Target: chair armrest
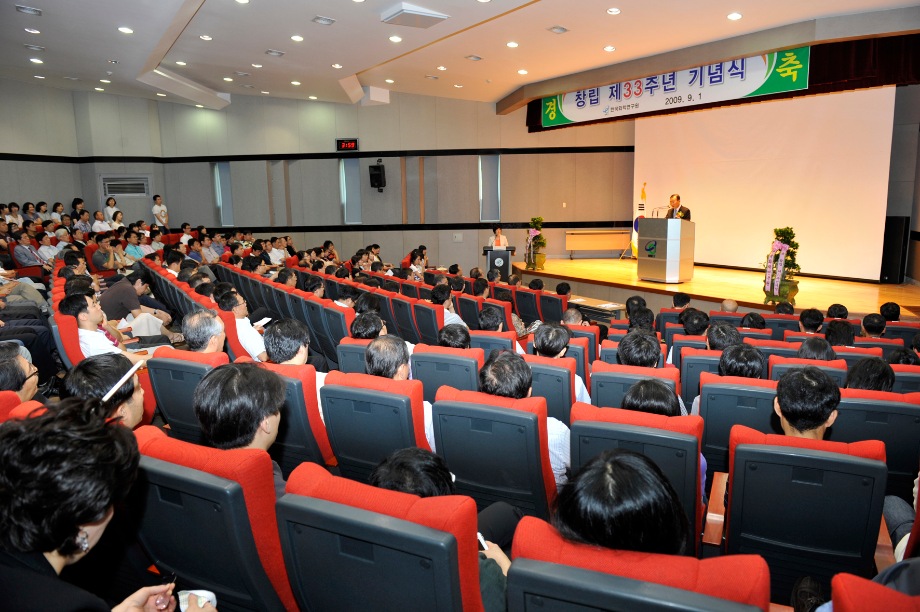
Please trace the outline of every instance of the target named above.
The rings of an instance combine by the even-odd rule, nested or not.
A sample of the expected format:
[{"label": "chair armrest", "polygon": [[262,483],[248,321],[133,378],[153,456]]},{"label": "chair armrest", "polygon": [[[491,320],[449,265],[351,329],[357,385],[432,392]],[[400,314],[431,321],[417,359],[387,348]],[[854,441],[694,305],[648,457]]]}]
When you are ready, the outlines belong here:
[{"label": "chair armrest", "polygon": [[17,278],[26,277],[42,277],[48,273],[42,267],[38,266],[27,266],[25,267],[19,267],[15,268]]},{"label": "chair armrest", "polygon": [[875,555],[875,561],[877,569],[879,573],[885,570],[896,562],[888,528],[884,517],[881,518],[879,533]]},{"label": "chair armrest", "polygon": [[707,513],[703,536],[703,543],[717,546],[721,546],[723,537],[725,513],[725,505],[724,501],[728,482],[728,473],[722,472],[716,472],[713,476],[713,480]]}]

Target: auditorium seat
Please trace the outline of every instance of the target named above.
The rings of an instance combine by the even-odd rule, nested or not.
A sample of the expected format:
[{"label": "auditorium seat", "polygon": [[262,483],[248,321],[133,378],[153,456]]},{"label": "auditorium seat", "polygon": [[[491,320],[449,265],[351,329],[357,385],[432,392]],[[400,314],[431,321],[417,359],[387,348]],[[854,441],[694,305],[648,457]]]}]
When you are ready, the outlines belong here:
[{"label": "auditorium seat", "polygon": [[857,337],[855,340],[855,347],[877,347],[882,349],[883,353],[883,358],[887,358],[894,350],[905,348],[905,344],[903,338],[893,338],[889,339],[883,338],[865,338]]},{"label": "auditorium seat", "polygon": [[670,352],[671,362],[678,370],[680,366],[681,351],[684,347],[688,347],[700,349],[707,349],[707,343],[706,336],[700,335],[688,335],[677,333],[672,336],[672,342]]},{"label": "auditorium seat", "polygon": [[543,291],[540,295],[540,310],[543,316],[543,322],[561,322],[565,311],[568,307],[568,295],[561,296],[554,293]]},{"label": "auditorium seat", "polygon": [[347,373],[366,373],[366,349],[371,340],[365,339],[357,339],[348,337],[341,340],[336,349],[339,371]]},{"label": "auditorium seat", "polygon": [[478,316],[484,302],[484,298],[465,294],[458,297],[458,313],[467,325],[470,330],[479,330]]},{"label": "auditorium seat", "polygon": [[[187,584],[214,592],[223,609],[294,610],[296,605],[284,563],[275,512],[275,497],[271,460],[267,452],[255,449],[221,450],[199,446],[168,437],[160,428],[145,426],[135,431],[142,458],[138,478],[132,490],[132,499],[141,505],[132,511],[140,520],[138,538],[151,560],[163,574],[175,572]],[[190,554],[190,550],[204,551],[208,554]]]},{"label": "auditorium seat", "polygon": [[739,327],[746,313],[733,312],[717,311],[713,310],[709,312],[709,322],[710,326],[725,324],[731,327]]},{"label": "auditorium seat", "polygon": [[504,322],[503,331],[515,331],[512,316],[512,302],[499,300],[491,298],[486,298],[482,304],[482,308],[490,307],[499,309],[504,314]]},{"label": "auditorium seat", "polygon": [[505,331],[499,332],[474,330],[470,329],[471,343],[471,348],[479,348],[483,350],[487,359],[493,350],[507,350],[516,351],[517,335],[514,331]]},{"label": "auditorium seat", "polygon": [[920,612],[920,595],[910,596],[883,585],[867,579],[847,573],[839,573],[831,580],[831,599],[834,612],[864,612],[868,610],[897,610],[901,612]]},{"label": "auditorium seat", "polygon": [[772,339],[772,331],[768,329],[743,328],[739,327],[737,329],[742,338],[751,338],[767,340]]},{"label": "auditorium seat", "polygon": [[[599,358],[603,362],[611,364],[617,364],[618,360],[617,356],[618,352],[618,342],[609,339],[601,341],[601,348]],[[663,351],[659,358],[658,368],[663,368],[665,363],[665,356]]]},{"label": "auditorium seat", "polygon": [[414,313],[414,305],[418,300],[401,295],[392,298],[391,303],[398,329],[390,333],[395,333],[404,340],[412,344],[416,344],[420,343],[420,336],[416,325]]},{"label": "auditorium seat", "polygon": [[592,363],[597,360],[598,350],[600,342],[600,328],[596,325],[585,326],[565,324],[575,338],[586,338],[588,341],[587,345],[588,353],[587,357],[588,363]]},{"label": "auditorium seat", "polygon": [[920,332],[920,323],[902,322],[887,322],[883,337],[886,339],[901,339],[906,347],[910,347],[914,336]]},{"label": "auditorium seat", "polygon": [[327,374],[320,394],[326,429],[331,447],[343,476],[365,482],[374,467],[383,459],[398,449],[416,446],[430,450],[425,433],[425,426],[422,382],[415,380],[393,380],[371,375],[333,371]]},{"label": "auditorium seat", "polygon": [[773,339],[779,341],[783,341],[783,335],[786,330],[800,331],[800,322],[799,315],[769,314],[762,314],[767,328],[773,330]]},{"label": "auditorium seat", "polygon": [[439,345],[438,336],[440,329],[444,327],[444,315],[445,309],[443,305],[437,305],[426,302],[420,300],[413,305],[413,312],[416,325],[422,343],[434,346]]},{"label": "auditorium seat", "polygon": [[673,336],[676,334],[685,334],[685,330],[683,325],[676,322],[667,322],[661,336],[664,337],[666,347],[669,351],[672,346],[673,342]]},{"label": "auditorium seat", "polygon": [[821,331],[822,334],[826,334],[829,323],[833,321],[843,321],[849,323],[855,335],[860,335],[862,331],[862,321],[859,319],[847,319],[829,318],[825,318]]},{"label": "auditorium seat", "polygon": [[484,363],[484,351],[480,348],[463,349],[419,344],[415,348],[410,358],[412,376],[423,383],[425,401],[433,402],[439,386],[448,385],[463,390],[479,391],[479,371]]},{"label": "auditorium seat", "polygon": [[416,300],[420,299],[419,288],[424,284],[419,282],[410,280],[403,280],[401,283],[400,290],[403,296]]},{"label": "auditorium seat", "polygon": [[252,357],[243,346],[238,336],[235,317],[232,311],[225,311],[217,308],[216,312],[221,319],[224,325],[227,346],[230,359],[235,360],[241,357]]},{"label": "auditorium seat", "polygon": [[334,303],[323,304],[323,315],[330,341],[335,347],[339,344],[343,338],[351,336],[351,325],[356,317],[354,308],[340,306]]},{"label": "auditorium seat", "polygon": [[572,406],[571,442],[571,467],[573,474],[604,450],[622,448],[643,454],[656,463],[677,492],[686,513],[694,528],[693,549],[687,552],[692,555],[699,545],[699,535],[702,531],[704,508],[702,497],[700,453],[703,430],[703,419],[697,415],[672,417],[613,408],[601,408],[579,402]]},{"label": "auditorium seat", "polygon": [[655,327],[656,331],[663,334],[666,328],[667,323],[678,324],[678,317],[683,312],[684,308],[661,308],[655,319]]},{"label": "auditorium seat", "polygon": [[22,400],[16,392],[4,390],[5,391],[0,391],[0,424],[10,418],[10,412],[22,403]]},{"label": "auditorium seat", "polygon": [[828,361],[823,360],[805,359],[790,357],[783,357],[776,355],[770,355],[768,359],[768,367],[769,379],[778,381],[782,375],[795,368],[802,368],[808,366],[817,368],[829,376],[839,387],[844,387],[847,374],[847,362],[843,359],[839,359]]},{"label": "auditorium seat", "polygon": [[319,350],[327,361],[330,369],[338,369],[336,346],[332,340],[325,323],[324,307],[332,303],[331,300],[313,297],[312,296],[305,301],[311,329],[316,333],[316,339],[314,348]]},{"label": "auditorium seat", "polygon": [[554,417],[569,426],[571,406],[576,402],[576,365],[574,359],[559,359],[527,354],[523,356],[530,367],[532,372],[532,396],[541,397],[546,400],[548,416]]},{"label": "auditorium seat", "polygon": [[895,374],[895,382],[892,391],[898,393],[908,393],[920,391],[920,366],[916,366],[897,364],[892,364],[891,367]]},{"label": "auditorium seat", "polygon": [[850,572],[865,577],[876,575],[875,554],[879,533],[887,473],[884,444],[874,440],[849,444],[762,433],[737,424],[731,431],[729,452],[728,503],[726,512],[725,549],[729,554],[745,551],[763,555],[771,569],[771,601],[788,602],[793,585],[801,576],[812,576],[828,590],[831,577],[838,572]]},{"label": "auditorium seat", "polygon": [[690,347],[684,347],[681,352],[680,371],[681,388],[680,392],[685,405],[689,406],[699,394],[701,372],[719,373],[719,364],[722,354],[722,350],[713,350]]},{"label": "auditorium seat", "polygon": [[470,498],[458,495],[422,498],[410,494],[376,488],[334,476],[317,466],[305,464],[294,471],[287,483],[288,494],[277,504],[282,546],[297,602],[303,610],[425,610],[482,611],[483,607],[479,583],[476,505]]},{"label": "auditorium seat", "polygon": [[[800,345],[779,340],[764,340],[753,338],[744,338],[743,342],[759,349],[768,359],[770,355],[776,355],[793,358],[797,356]],[[764,363],[763,377],[767,378],[769,373],[767,363]]]},{"label": "auditorium seat", "polygon": [[607,363],[597,360],[592,366],[590,393],[593,406],[617,408],[622,407],[622,401],[631,386],[641,380],[652,378],[660,379],[678,394],[680,387],[680,371],[674,368],[650,368]]},{"label": "auditorium seat", "polygon": [[815,337],[824,339],[825,337],[823,333],[813,333],[790,330],[784,330],[783,335],[783,341],[793,343],[800,344],[806,340]]},{"label": "auditorium seat", "polygon": [[[770,607],[770,572],[764,559],[757,555],[734,555],[700,560],[692,557],[608,549],[566,540],[548,523],[535,517],[525,517],[518,525],[512,548],[512,571],[519,559],[530,559],[604,573],[655,584],[663,585],[752,606],[765,611]],[[640,608],[618,608],[627,610]]]},{"label": "auditorium seat", "polygon": [[874,357],[883,358],[883,352],[881,348],[877,347],[860,347],[838,346],[832,346],[838,358],[844,359],[847,363],[848,368],[865,357]]},{"label": "auditorium seat", "polygon": [[543,398],[531,397],[518,400],[442,386],[438,391],[432,414],[436,451],[447,463],[455,476],[458,493],[473,497],[481,509],[496,501],[504,501],[519,508],[525,514],[548,518],[556,493],[556,485],[549,457],[546,404]]}]

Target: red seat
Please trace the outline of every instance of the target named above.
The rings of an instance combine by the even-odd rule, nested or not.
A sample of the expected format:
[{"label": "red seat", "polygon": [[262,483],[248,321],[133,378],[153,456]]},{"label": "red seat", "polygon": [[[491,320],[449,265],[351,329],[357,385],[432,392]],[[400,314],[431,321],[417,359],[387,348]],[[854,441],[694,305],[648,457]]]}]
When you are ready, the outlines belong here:
[{"label": "red seat", "polygon": [[15,407],[9,412],[8,419],[22,419],[43,414],[47,409],[47,407],[39,401],[31,400],[26,402],[22,403]]},{"label": "red seat", "polygon": [[[774,367],[787,370],[789,366],[811,366],[828,372],[838,383],[841,388],[844,384],[847,372],[847,362],[843,359],[838,359],[829,361],[788,357],[776,355],[770,355],[768,359],[768,377],[774,380]],[[778,375],[775,379],[779,379]]]},{"label": "red seat", "polygon": [[821,338],[825,338],[824,333],[811,333],[792,330],[784,330],[783,335],[783,340],[787,342],[801,342],[813,337]]},{"label": "red seat", "polygon": [[93,255],[98,248],[98,245],[90,241],[84,249],[84,254],[87,265],[91,273],[100,275],[103,278],[115,276],[116,272],[115,270],[98,269],[93,262]]},{"label": "red seat", "polygon": [[885,610],[903,612],[920,612],[920,596],[910,596],[870,580],[846,573],[840,573],[833,577],[831,591],[833,608],[834,612],[864,612],[870,610]]},{"label": "red seat", "polygon": [[153,354],[153,358],[164,358],[191,361],[208,365],[215,368],[230,362],[229,356],[225,352],[205,353],[176,349],[172,347],[162,346],[156,349]]},{"label": "red seat", "polygon": [[[287,493],[328,501],[380,514],[453,534],[457,548],[457,569],[463,609],[477,612],[483,610],[479,581],[477,530],[477,509],[472,499],[464,496],[446,496],[422,498],[410,494],[376,488],[332,475],[320,467],[312,464],[302,464],[292,473],[287,483]],[[369,580],[381,579],[375,574],[367,576]],[[361,578],[357,576],[349,576],[348,581]],[[372,595],[378,593],[378,589],[372,589]]]},{"label": "red seat", "polygon": [[766,611],[770,604],[770,589],[769,570],[763,558],[755,555],[733,555],[700,560],[692,557],[607,549],[565,540],[549,523],[533,517],[524,517],[517,527],[513,544],[513,559],[524,558],[572,566],[672,587],[755,606]]},{"label": "red seat", "polygon": [[226,339],[227,344],[230,350],[231,354],[234,358],[244,357],[250,357],[249,353],[245,349],[239,339],[236,324],[236,319],[232,311],[225,311],[218,308],[215,311],[221,319],[224,324]]},{"label": "red seat", "polygon": [[17,393],[13,391],[5,391],[0,391],[0,422],[4,422],[10,418],[10,412],[21,404],[21,399]]}]

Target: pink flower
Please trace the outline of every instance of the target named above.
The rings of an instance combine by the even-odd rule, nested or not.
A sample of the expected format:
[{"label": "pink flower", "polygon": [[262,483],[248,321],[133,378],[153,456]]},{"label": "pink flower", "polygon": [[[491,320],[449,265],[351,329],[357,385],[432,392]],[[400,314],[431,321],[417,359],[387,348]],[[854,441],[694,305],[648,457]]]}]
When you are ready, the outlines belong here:
[{"label": "pink flower", "polygon": [[530,228],[528,234],[529,232],[529,238],[532,239],[541,234],[541,231],[533,228]]}]

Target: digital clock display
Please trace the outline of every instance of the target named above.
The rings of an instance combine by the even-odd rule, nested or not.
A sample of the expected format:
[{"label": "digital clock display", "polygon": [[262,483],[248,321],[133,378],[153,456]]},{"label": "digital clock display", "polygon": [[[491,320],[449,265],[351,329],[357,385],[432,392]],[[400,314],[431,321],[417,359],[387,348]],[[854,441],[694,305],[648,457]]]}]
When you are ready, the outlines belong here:
[{"label": "digital clock display", "polygon": [[336,151],[357,151],[359,150],[357,138],[347,138],[345,139],[336,139]]}]

